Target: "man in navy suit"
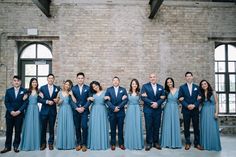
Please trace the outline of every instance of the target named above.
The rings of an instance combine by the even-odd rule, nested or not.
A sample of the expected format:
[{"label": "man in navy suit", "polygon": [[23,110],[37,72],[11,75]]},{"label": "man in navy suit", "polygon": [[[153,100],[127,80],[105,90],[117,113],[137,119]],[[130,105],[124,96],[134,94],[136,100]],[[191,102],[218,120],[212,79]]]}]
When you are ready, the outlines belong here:
[{"label": "man in navy suit", "polygon": [[49,138],[48,140],[49,150],[53,150],[54,136],[54,128],[56,117],[57,112],[56,107],[57,100],[56,98],[59,91],[60,90],[54,83],[55,78],[53,74],[48,74],[47,78],[48,84],[45,85],[40,88],[40,93],[38,97],[38,101],[43,104],[42,105],[40,113],[41,125],[41,145],[40,150],[44,150],[46,147],[46,133],[48,122],[49,124]]},{"label": "man in navy suit", "polygon": [[152,73],[149,76],[150,82],[143,85],[142,89],[141,90],[142,95],[141,98],[144,102],[144,108],[143,108],[145,120],[146,134],[146,146],[145,150],[148,151],[150,150],[152,146],[159,150],[161,149],[159,139],[159,130],[161,122],[161,118],[162,110],[161,106],[164,101],[165,95],[164,89],[162,85],[157,84],[157,79],[156,74]]},{"label": "man in navy suit", "polygon": [[113,86],[108,88],[106,91],[105,96],[106,102],[109,108],[109,114],[108,112],[109,117],[111,133],[111,143],[110,141],[111,146],[111,150],[115,150],[116,140],[116,128],[118,125],[118,141],[119,147],[123,150],[125,150],[124,143],[123,133],[123,129],[125,114],[124,106],[126,105],[128,101],[127,92],[125,88],[119,86],[120,82],[120,79],[116,76],[115,76],[112,81],[113,82]]},{"label": "man in navy suit", "polygon": [[196,149],[202,150],[202,148],[199,144],[199,106],[200,100],[198,100],[198,96],[200,96],[200,94],[199,87],[193,83],[193,76],[192,72],[186,72],[185,75],[186,83],[181,86],[180,85],[179,94],[179,100],[180,100],[182,105],[182,109],[184,124],[184,133],[186,142],[185,145],[185,150],[189,150],[191,145],[190,138],[190,130],[189,132],[190,126],[190,121],[192,118],[192,122],[194,131],[194,145]]},{"label": "man in navy suit", "polygon": [[20,143],[21,137],[20,139],[21,134],[23,119],[24,115],[24,111],[27,105],[27,100],[26,102],[23,98],[27,90],[20,86],[21,85],[21,81],[19,77],[18,76],[14,76],[13,79],[13,87],[10,88],[6,90],[5,98],[6,114],[5,116],[6,120],[6,136],[5,147],[1,152],[1,153],[5,153],[11,150],[12,143],[12,139],[13,129],[15,126],[15,136],[13,144],[14,150],[16,153],[19,152],[18,148]]},{"label": "man in navy suit", "polygon": [[[80,72],[77,75],[77,80],[78,84],[72,87],[72,91],[76,99],[76,104],[73,103],[72,105],[73,111],[74,123],[76,131],[76,136],[77,142],[76,151],[78,151],[82,149],[83,152],[87,151],[87,146],[88,128],[88,124],[89,104],[87,99],[90,95],[90,90],[89,86],[84,84],[85,77],[84,73]],[[81,126],[82,128],[82,139],[81,136]]]}]

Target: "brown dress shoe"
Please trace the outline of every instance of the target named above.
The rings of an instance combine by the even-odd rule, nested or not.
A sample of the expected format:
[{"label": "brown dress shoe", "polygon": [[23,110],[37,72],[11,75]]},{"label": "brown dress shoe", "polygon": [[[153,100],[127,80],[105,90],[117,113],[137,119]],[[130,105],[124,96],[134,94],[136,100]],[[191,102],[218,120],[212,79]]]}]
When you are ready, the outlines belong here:
[{"label": "brown dress shoe", "polygon": [[123,150],[127,149],[125,148],[124,145],[120,145],[119,148]]},{"label": "brown dress shoe", "polygon": [[116,147],[114,146],[116,145],[111,145],[111,150],[114,151]]},{"label": "brown dress shoe", "polygon": [[162,149],[160,145],[158,144],[154,144],[154,147],[159,150],[161,150]]},{"label": "brown dress shoe", "polygon": [[199,145],[194,146],[196,149],[201,150],[205,150]]},{"label": "brown dress shoe", "polygon": [[85,152],[87,151],[87,147],[86,146],[82,146],[82,151]]},{"label": "brown dress shoe", "polygon": [[79,145],[76,147],[76,151],[80,151],[82,147]]},{"label": "brown dress shoe", "polygon": [[53,150],[54,148],[52,144],[49,144],[49,150]]},{"label": "brown dress shoe", "polygon": [[148,145],[145,147],[145,151],[150,151],[151,147],[152,146]]},{"label": "brown dress shoe", "polygon": [[45,150],[46,148],[46,144],[42,144],[40,148],[40,150]]},{"label": "brown dress shoe", "polygon": [[185,150],[189,150],[191,146],[189,145],[191,144],[186,144],[185,146]]},{"label": "brown dress shoe", "polygon": [[2,154],[8,152],[12,150],[9,148],[4,148],[0,153]]}]

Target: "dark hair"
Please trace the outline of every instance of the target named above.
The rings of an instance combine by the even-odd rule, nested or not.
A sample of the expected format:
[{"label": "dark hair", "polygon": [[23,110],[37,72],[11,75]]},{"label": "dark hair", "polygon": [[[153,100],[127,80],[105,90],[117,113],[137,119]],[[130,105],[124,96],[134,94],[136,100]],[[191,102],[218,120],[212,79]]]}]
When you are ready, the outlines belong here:
[{"label": "dark hair", "polygon": [[133,91],[132,90],[132,82],[135,82],[137,85],[136,91],[134,91],[138,94],[140,91],[139,81],[136,79],[132,79],[130,83],[130,90],[129,88],[130,95]]},{"label": "dark hair", "polygon": [[207,100],[211,102],[211,100],[210,99],[213,94],[213,90],[209,82],[205,80],[202,80],[199,85],[200,90],[202,98],[202,102],[203,101],[206,99],[205,94],[205,92],[201,85],[204,81],[205,82],[208,84],[207,95]]},{"label": "dark hair", "polygon": [[70,91],[73,85],[73,82],[70,80],[66,80],[64,83],[64,84],[68,82],[70,86],[69,91]]},{"label": "dark hair", "polygon": [[29,88],[27,93],[30,95],[32,93],[33,87],[32,86],[32,82],[35,81],[37,82],[37,85],[35,89],[37,93],[39,93],[38,86],[38,80],[35,78],[31,78],[29,85]]},{"label": "dark hair", "polygon": [[117,79],[120,81],[119,77],[118,76],[114,76],[112,80]]},{"label": "dark hair", "polygon": [[13,79],[16,79],[21,80],[20,76],[16,75],[15,76],[14,74]]},{"label": "dark hair", "polygon": [[93,89],[93,84],[97,85],[98,87],[99,85],[99,89],[102,90],[102,87],[98,81],[92,81],[90,84],[90,90],[92,94],[93,92],[93,94],[97,92]]},{"label": "dark hair", "polygon": [[173,78],[169,77],[165,80],[165,93],[167,97],[170,92],[169,86],[167,85],[167,81],[170,79],[173,83],[173,87],[175,87]]},{"label": "dark hair", "polygon": [[49,76],[53,76],[53,78],[55,78],[54,74],[50,73],[47,75],[47,79]]},{"label": "dark hair", "polygon": [[79,75],[83,75],[81,76],[85,77],[85,74],[82,72],[78,72],[80,73],[77,73],[77,78]]},{"label": "dark hair", "polygon": [[192,72],[189,72],[189,71],[185,73],[185,78],[189,73],[192,77],[193,76]]}]

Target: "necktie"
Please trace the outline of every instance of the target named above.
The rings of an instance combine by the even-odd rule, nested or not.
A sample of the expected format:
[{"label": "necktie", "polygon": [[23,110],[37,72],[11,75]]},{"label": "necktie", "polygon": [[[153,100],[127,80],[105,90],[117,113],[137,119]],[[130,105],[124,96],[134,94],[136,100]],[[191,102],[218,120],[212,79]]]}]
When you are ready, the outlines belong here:
[{"label": "necktie", "polygon": [[53,91],[52,86],[49,87],[49,93],[51,98]]},{"label": "necktie", "polygon": [[20,89],[16,89],[15,92],[15,97],[16,99],[19,91],[19,90]]},{"label": "necktie", "polygon": [[192,85],[188,85],[190,96],[192,96]]}]

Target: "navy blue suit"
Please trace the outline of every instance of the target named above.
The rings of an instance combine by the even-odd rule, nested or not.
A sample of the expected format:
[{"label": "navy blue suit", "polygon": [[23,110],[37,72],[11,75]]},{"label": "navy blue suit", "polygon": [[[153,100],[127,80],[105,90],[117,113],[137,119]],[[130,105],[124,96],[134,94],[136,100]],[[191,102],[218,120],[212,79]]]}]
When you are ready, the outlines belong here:
[{"label": "navy blue suit", "polygon": [[[24,115],[24,110],[26,109],[27,105],[27,100],[25,100],[24,102],[23,97],[27,90],[22,87],[19,88],[19,90],[17,97],[16,98],[15,93],[14,87],[13,87],[6,90],[5,98],[6,114],[5,116],[6,120],[6,137],[5,148],[11,149],[12,141],[13,128],[15,127],[15,136],[14,140],[13,145],[14,148],[18,148],[21,138],[20,139],[21,134],[22,126]],[[18,111],[18,110],[21,112],[18,116],[14,117],[10,114],[13,111]]]},{"label": "navy blue suit", "polygon": [[[185,85],[180,86],[179,90],[179,94],[178,98],[182,97],[185,99],[181,102],[182,106],[182,110],[184,123],[184,132],[186,143],[187,144],[191,144],[190,139],[190,130],[189,132],[190,126],[190,121],[192,118],[192,122],[194,130],[194,144],[195,146],[199,144],[199,108],[200,100],[197,100],[197,98],[200,94],[200,91],[198,86],[194,84],[192,84],[192,93],[191,97],[190,94],[187,83],[183,84]],[[186,107],[190,104],[194,104],[195,106],[196,107],[192,110],[190,110]]]},{"label": "navy blue suit", "polygon": [[[148,95],[145,97],[142,96],[141,98],[144,102],[144,108],[143,108],[145,120],[146,134],[146,141],[147,145],[158,144],[159,144],[159,132],[161,121],[161,115],[162,111],[161,106],[164,101],[164,99],[161,99],[161,96],[165,96],[165,93],[162,85],[156,84],[156,94],[154,94],[154,91],[150,82],[143,85],[141,91],[142,94],[145,93]],[[153,102],[157,102],[158,106],[159,107],[155,109],[151,107],[152,103]]]},{"label": "navy blue suit", "polygon": [[49,135],[48,144],[53,145],[54,141],[54,128],[56,117],[57,112],[56,105],[55,101],[53,105],[51,105],[47,104],[48,99],[49,100],[53,101],[57,96],[58,92],[59,92],[60,88],[54,85],[53,84],[53,89],[52,96],[50,96],[48,88],[48,83],[40,88],[40,92],[42,92],[44,97],[42,99],[39,95],[38,98],[38,102],[42,103],[41,112],[40,110],[41,128],[41,145],[44,144],[46,144],[46,135],[47,125],[49,122]]},{"label": "navy blue suit", "polygon": [[[116,96],[114,86],[110,87],[106,90],[105,96],[109,96],[110,97],[110,101],[106,101],[107,104],[109,108],[109,112],[108,112],[110,124],[111,134],[111,145],[115,145],[116,143],[116,127],[118,124],[118,141],[119,145],[123,145],[124,144],[123,131],[124,122],[125,114],[124,106],[126,105],[128,101],[128,97],[126,89],[122,87],[120,87],[119,86],[117,96]],[[114,112],[115,107],[116,107],[118,106],[120,110],[118,112]],[[125,94],[127,97],[127,99],[123,100],[122,99],[122,98]]]},{"label": "navy blue suit", "polygon": [[[77,103],[72,103],[73,113],[74,123],[76,131],[77,145],[82,145],[87,146],[88,128],[88,121],[89,107],[90,103],[87,100],[87,99],[90,95],[90,89],[88,85],[83,85],[82,89],[82,93],[80,93],[80,90],[78,85],[76,85],[72,87],[72,91],[77,101]],[[77,112],[76,108],[80,108],[78,107],[84,107],[85,109],[83,113],[81,113]],[[82,132],[83,130],[82,136],[82,140],[81,137],[81,125],[82,127]]]}]

